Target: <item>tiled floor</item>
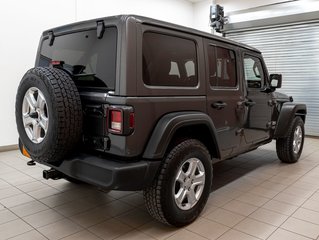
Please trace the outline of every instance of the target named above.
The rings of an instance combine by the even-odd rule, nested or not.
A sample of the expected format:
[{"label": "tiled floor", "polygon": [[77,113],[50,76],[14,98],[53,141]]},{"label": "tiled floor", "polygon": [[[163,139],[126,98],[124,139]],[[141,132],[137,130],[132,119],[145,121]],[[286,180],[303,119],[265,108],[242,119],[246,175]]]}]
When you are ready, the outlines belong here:
[{"label": "tiled floor", "polygon": [[18,151],[0,153],[0,239],[40,240],[45,239],[85,240],[106,239],[131,239],[142,240],[146,239],[191,240],[209,239],[230,240],[255,240],[259,239],[280,240],[294,240],[319,239],[319,139],[307,138],[301,160],[296,164],[282,164],[277,159],[274,142],[257,150],[233,159],[216,164],[214,168],[214,189],[200,218],[192,224],[182,229],[178,229],[165,226],[156,222],[148,215],[144,206],[141,192],[132,192],[106,191],[84,184],[77,185],[63,180],[54,181],[42,179],[42,166],[38,165],[31,167],[26,165],[27,159],[20,155]]}]

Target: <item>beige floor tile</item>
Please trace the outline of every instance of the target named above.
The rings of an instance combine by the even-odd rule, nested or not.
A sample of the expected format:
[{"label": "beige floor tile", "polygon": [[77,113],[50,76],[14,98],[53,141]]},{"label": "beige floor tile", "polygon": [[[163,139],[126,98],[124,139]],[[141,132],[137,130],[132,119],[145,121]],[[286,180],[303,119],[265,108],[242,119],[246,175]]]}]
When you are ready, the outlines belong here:
[{"label": "beige floor tile", "polygon": [[131,231],[123,235],[118,238],[115,239],[117,240],[152,240],[156,239],[143,233],[139,231],[135,230],[134,230],[132,231]]},{"label": "beige floor tile", "polygon": [[276,183],[275,185],[274,183],[269,181],[266,181],[264,182],[258,186],[265,188],[266,188],[270,190],[277,191],[279,192],[282,191],[287,188],[288,185],[284,184]]},{"label": "beige floor tile", "polygon": [[34,191],[44,188],[48,187],[49,186],[39,181],[33,181],[35,182],[25,183],[20,185],[16,185],[18,186],[16,187],[22,191],[27,193],[28,192]]},{"label": "beige floor tile", "polygon": [[109,191],[107,194],[113,198],[116,199],[120,199],[127,196],[136,193],[133,191],[122,191],[112,190],[114,191]]},{"label": "beige floor tile", "polygon": [[132,227],[137,228],[151,221],[152,221],[152,217],[145,211],[144,211],[141,209],[137,209],[133,210],[117,217],[115,218],[126,224]]},{"label": "beige floor tile", "polygon": [[280,226],[286,219],[287,221],[288,216],[271,211],[266,209],[261,208],[257,210],[250,215],[249,216],[249,217],[262,222],[272,225],[276,226]]},{"label": "beige floor tile", "polygon": [[89,210],[90,209],[94,208],[94,205],[85,201],[81,199],[80,200],[69,202],[59,206],[55,207],[54,210],[67,217],[69,217],[77,214],[82,213]]},{"label": "beige floor tile", "polygon": [[89,231],[100,237],[100,238],[110,240],[108,239],[113,239],[120,236],[125,234],[131,230],[133,229],[127,225],[122,223],[118,220],[114,219],[110,219],[102,223],[89,228]]},{"label": "beige floor tile", "polygon": [[64,216],[63,216],[52,209],[48,209],[28,216],[23,218],[23,220],[35,228],[38,228],[55,222],[60,220],[64,218]]},{"label": "beige floor tile", "polygon": [[222,209],[216,209],[216,210],[212,212],[206,216],[204,217],[206,218],[214,221],[220,223],[229,227],[233,227],[245,218],[244,216],[232,212]]},{"label": "beige floor tile", "polygon": [[40,201],[46,205],[52,208],[59,206],[72,201],[72,200],[67,197],[64,193],[60,193],[55,195],[54,195],[44,198],[40,199],[39,201]]},{"label": "beige floor tile", "polygon": [[265,239],[267,239],[276,229],[277,228],[273,226],[265,223],[248,218],[247,218],[234,227],[234,229],[238,230],[258,238]]},{"label": "beige floor tile", "polygon": [[20,194],[6,198],[0,200],[0,203],[6,207],[9,208],[16,206],[33,201],[34,201],[34,198],[33,198],[28,195],[24,193]]},{"label": "beige floor tile", "polygon": [[207,239],[196,234],[189,231],[183,229],[183,230],[178,231],[177,233],[170,237],[166,239],[169,240],[182,240],[180,239],[187,240],[203,240]]},{"label": "beige floor tile", "polygon": [[248,193],[246,193],[240,196],[241,197],[236,198],[236,200],[244,202],[255,206],[259,207],[263,205],[271,199],[263,197],[254,194]]},{"label": "beige floor tile", "polygon": [[10,238],[32,230],[31,226],[30,226],[21,220],[20,219],[16,219],[16,220],[11,221],[0,225],[0,239],[2,240]]},{"label": "beige floor tile", "polygon": [[192,232],[202,236],[211,240],[216,239],[222,235],[224,233],[230,229],[230,228],[224,225],[220,224],[219,223],[204,219],[197,219],[195,222],[186,227],[186,229]]},{"label": "beige floor tile", "polygon": [[70,217],[71,220],[83,227],[87,228],[105,221],[111,217],[109,213],[109,209],[107,207],[101,206],[100,207],[94,208],[84,212]]},{"label": "beige floor tile", "polygon": [[41,211],[48,209],[48,207],[40,202],[38,201],[34,201],[30,202],[16,206],[10,209],[13,212],[20,217],[24,217]]},{"label": "beige floor tile", "polygon": [[295,233],[311,238],[316,239],[319,235],[319,225],[315,224],[291,217],[280,227],[282,228]]},{"label": "beige floor tile", "polygon": [[311,200],[307,200],[302,206],[302,208],[304,208],[312,210],[319,212],[319,205],[318,201]]},{"label": "beige floor tile", "polygon": [[262,187],[258,186],[254,188],[249,191],[249,193],[250,193],[261,196],[261,197],[270,198],[270,199],[277,195],[280,192],[278,191],[269,189]]},{"label": "beige floor tile", "polygon": [[125,203],[133,206],[136,207],[144,205],[144,202],[143,195],[138,193],[133,193],[135,194],[131,194],[120,199],[120,201],[126,202]]},{"label": "beige floor tile", "polygon": [[33,230],[28,232],[27,232],[12,238],[9,239],[11,240],[46,240],[48,239],[41,234],[35,230]]},{"label": "beige floor tile", "polygon": [[278,228],[267,240],[310,240],[310,238],[305,237],[295,233]]},{"label": "beige floor tile", "polygon": [[260,239],[247,234],[233,229],[230,230],[221,236],[218,240],[260,240]]},{"label": "beige floor tile", "polygon": [[28,192],[28,194],[36,199],[40,199],[54,195],[58,193],[60,193],[60,191],[58,191],[58,190],[48,186],[46,188],[42,188],[37,190]]},{"label": "beige floor tile", "polygon": [[280,193],[274,197],[273,200],[274,200],[286,203],[293,205],[300,206],[307,200],[307,198],[294,195],[285,193]]},{"label": "beige floor tile", "polygon": [[275,200],[271,200],[264,205],[261,207],[263,208],[274,211],[281,214],[290,215],[299,207],[293,205],[281,202]]},{"label": "beige floor tile", "polygon": [[221,207],[223,206],[232,200],[231,198],[226,197],[222,195],[218,195],[218,192],[216,195],[213,191],[213,193],[211,193],[208,199],[207,204],[212,205],[217,207]]},{"label": "beige floor tile", "polygon": [[17,219],[18,217],[10,211],[6,209],[4,209],[0,211],[0,224],[1,224]]},{"label": "beige floor tile", "polygon": [[136,208],[118,200],[116,200],[103,206],[106,210],[110,216],[115,217],[127,212],[133,209],[135,209]]},{"label": "beige floor tile", "polygon": [[80,231],[82,230],[82,228],[74,223],[67,219],[63,219],[63,220],[58,221],[42,227],[38,228],[38,231],[44,235],[46,237],[51,240],[61,239],[62,238],[70,235]]},{"label": "beige floor tile", "polygon": [[223,206],[223,209],[236,213],[242,215],[247,216],[249,215],[257,209],[257,207],[240,201],[234,200],[232,200],[232,201]]},{"label": "beige floor tile", "polygon": [[319,224],[319,212],[313,211],[308,209],[300,208],[292,215],[292,217],[300,219],[306,221],[311,222],[315,224]]},{"label": "beige floor tile", "polygon": [[285,193],[290,194],[292,195],[303,198],[308,198],[316,191],[312,190],[308,190],[301,188],[293,186],[291,186],[289,187],[282,192]]},{"label": "beige floor tile", "polygon": [[98,237],[90,232],[86,230],[85,230],[78,232],[74,234],[68,236],[62,239],[65,240],[100,240],[102,239]]},{"label": "beige floor tile", "polygon": [[163,240],[166,239],[179,231],[180,231],[180,229],[168,226],[154,220],[138,228],[138,230],[139,230],[148,235],[154,238],[159,240]]},{"label": "beige floor tile", "polygon": [[12,186],[6,188],[0,189],[0,199],[2,199],[17,195],[24,193],[18,189],[14,187],[10,187]]}]

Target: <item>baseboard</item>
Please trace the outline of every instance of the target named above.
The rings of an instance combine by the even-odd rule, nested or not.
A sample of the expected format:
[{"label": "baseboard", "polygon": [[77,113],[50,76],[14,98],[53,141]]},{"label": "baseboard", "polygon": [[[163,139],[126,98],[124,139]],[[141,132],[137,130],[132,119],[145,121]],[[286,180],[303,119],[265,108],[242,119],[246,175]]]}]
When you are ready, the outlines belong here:
[{"label": "baseboard", "polygon": [[12,145],[0,146],[0,152],[10,151],[19,149],[18,144],[16,144]]}]

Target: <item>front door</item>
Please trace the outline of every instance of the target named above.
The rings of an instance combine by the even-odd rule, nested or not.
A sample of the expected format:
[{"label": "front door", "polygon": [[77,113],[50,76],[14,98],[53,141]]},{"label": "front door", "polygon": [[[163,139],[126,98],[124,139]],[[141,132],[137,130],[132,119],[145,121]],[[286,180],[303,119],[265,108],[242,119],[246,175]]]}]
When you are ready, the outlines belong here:
[{"label": "front door", "polygon": [[240,57],[236,52],[236,48],[228,45],[217,45],[212,41],[207,41],[206,47],[207,77],[207,111],[210,116],[211,117],[217,131],[218,139],[221,151],[222,159],[232,155],[237,152],[240,145],[240,135],[237,131],[241,128],[242,122],[242,113],[238,111],[237,103],[244,100],[243,97],[242,88],[239,79],[239,75],[237,59]]},{"label": "front door", "polygon": [[245,99],[242,103],[243,107],[245,107],[247,111],[246,118],[246,122],[244,128],[244,133],[245,139],[247,144],[255,143],[263,141],[270,137],[270,130],[272,126],[271,120],[273,109],[272,96],[270,92],[265,91],[268,85],[267,80],[267,73],[264,68],[263,63],[260,56],[252,54],[244,54],[243,60],[244,80],[245,78],[247,92],[246,93]]}]

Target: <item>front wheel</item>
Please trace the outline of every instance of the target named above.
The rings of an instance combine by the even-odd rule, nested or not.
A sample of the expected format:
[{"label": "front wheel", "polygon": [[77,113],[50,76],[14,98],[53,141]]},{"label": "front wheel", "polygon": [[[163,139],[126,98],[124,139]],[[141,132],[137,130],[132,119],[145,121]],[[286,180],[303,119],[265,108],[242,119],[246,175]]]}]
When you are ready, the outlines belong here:
[{"label": "front wheel", "polygon": [[194,221],[199,215],[203,209],[210,194],[212,174],[212,165],[209,153],[204,145],[196,139],[188,139],[175,146],[168,154],[162,167],[161,171],[155,180],[152,186],[144,190],[144,198],[148,211],[154,218],[163,223],[179,227],[186,225]]},{"label": "front wheel", "polygon": [[298,161],[302,152],[304,141],[304,122],[299,116],[294,118],[292,122],[290,124],[287,137],[277,139],[276,144],[277,155],[279,159],[283,162],[288,163],[294,163]]}]

